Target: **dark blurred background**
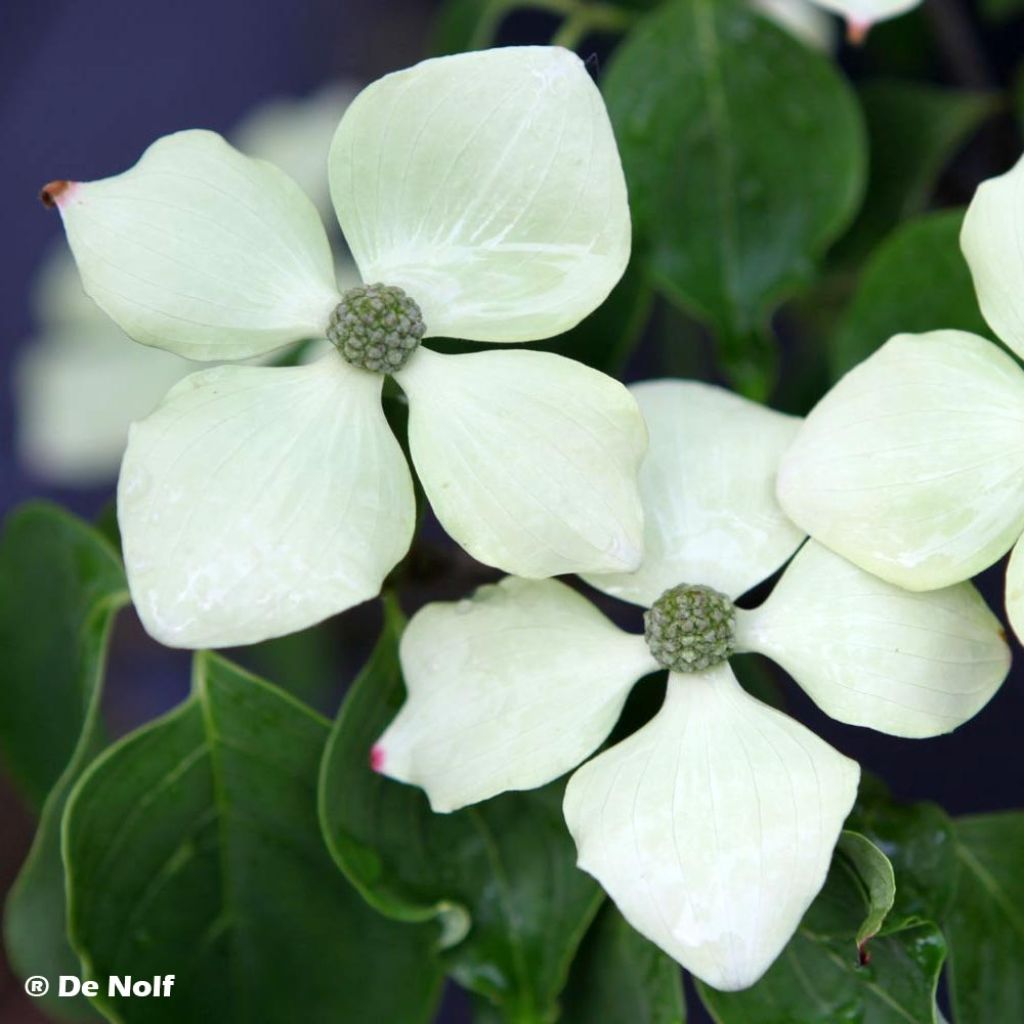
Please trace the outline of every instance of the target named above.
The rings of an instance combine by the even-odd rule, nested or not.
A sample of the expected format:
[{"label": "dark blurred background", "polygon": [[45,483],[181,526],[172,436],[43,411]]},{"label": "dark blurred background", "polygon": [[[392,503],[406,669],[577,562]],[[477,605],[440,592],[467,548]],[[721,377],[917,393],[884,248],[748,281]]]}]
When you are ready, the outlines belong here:
[{"label": "dark blurred background", "polygon": [[[0,349],[5,387],[0,392],[0,505],[4,512],[29,497],[50,497],[90,520],[104,512],[113,488],[63,489],[34,478],[15,458],[11,360],[34,331],[29,296],[37,268],[61,236],[59,218],[37,202],[38,187],[54,177],[100,178],[126,169],[156,137],[181,128],[204,127],[227,132],[259,102],[278,96],[301,96],[338,77],[364,83],[427,56],[438,0],[177,0],[173,3],[106,0],[0,0],[0,303],[3,313]],[[1024,768],[1019,738],[1024,722],[1024,658],[1017,647],[1018,665],[1000,694],[976,719],[949,737],[914,744],[830,722],[792,685],[786,687],[787,706],[797,717],[888,782],[901,798],[934,800],[956,815],[1024,805]],[[881,72],[961,86],[1011,89],[1023,38],[1017,21],[994,29],[970,2],[929,0],[924,10],[876,30],[865,51],[841,50],[840,60],[856,80]],[[276,680],[331,713],[376,636],[379,612],[369,607],[355,610],[327,629],[253,654],[254,666],[274,680],[274,666],[288,657],[299,666],[294,680]],[[106,710],[115,732],[123,732],[184,698],[188,687],[188,655],[159,648],[126,613],[116,629]],[[942,179],[934,204],[964,204],[979,180],[1005,169],[1020,153],[1019,127],[1009,107],[969,143]],[[630,379],[683,371],[714,377],[707,341],[677,323],[677,314],[663,308],[656,312],[652,331],[630,364]],[[0,778],[0,891],[14,878],[30,840],[34,822]],[[6,970],[0,973],[0,1021],[9,1024],[43,1021]],[[516,15],[502,27],[501,42],[547,42],[556,23],[541,15]],[[438,586],[427,582],[405,594],[408,612],[428,597],[450,596],[476,581],[471,566],[460,581]],[[470,1020],[463,997],[451,993],[441,1018],[449,1024]],[[1001,565],[982,578],[983,590],[1001,614]],[[693,352],[666,353],[664,338],[674,334],[692,340]],[[598,38],[579,48],[599,65],[609,45]]]}]

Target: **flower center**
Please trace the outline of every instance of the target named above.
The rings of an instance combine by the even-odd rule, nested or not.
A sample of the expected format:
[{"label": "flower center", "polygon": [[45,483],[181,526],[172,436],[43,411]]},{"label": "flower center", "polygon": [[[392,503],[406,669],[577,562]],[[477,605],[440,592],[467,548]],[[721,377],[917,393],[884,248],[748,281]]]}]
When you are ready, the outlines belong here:
[{"label": "flower center", "polygon": [[704,670],[722,663],[733,653],[735,646],[734,634],[735,608],[730,599],[710,587],[699,585],[682,584],[666,591],[644,615],[645,639],[652,654],[659,663],[672,671],[690,673]]},{"label": "flower center", "polygon": [[331,314],[326,333],[329,340],[350,364],[372,372],[393,373],[401,369],[418,346],[426,330],[420,308],[401,288],[382,284],[371,284],[353,288],[346,292]]}]

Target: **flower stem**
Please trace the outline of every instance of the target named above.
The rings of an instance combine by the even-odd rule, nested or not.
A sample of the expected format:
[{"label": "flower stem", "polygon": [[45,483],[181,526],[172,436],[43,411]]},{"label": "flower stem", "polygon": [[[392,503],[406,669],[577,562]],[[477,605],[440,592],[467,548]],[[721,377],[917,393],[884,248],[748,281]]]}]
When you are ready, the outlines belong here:
[{"label": "flower stem", "polygon": [[620,33],[627,31],[637,18],[636,13],[622,8],[613,3],[582,0],[524,0],[522,6],[563,16],[563,23],[551,40],[551,44],[573,49],[591,32]]},{"label": "flower stem", "polygon": [[515,9],[529,9],[561,16],[562,24],[551,39],[551,44],[573,49],[591,32],[618,34],[627,31],[637,18],[637,13],[622,8],[613,3],[600,0],[492,0],[474,32],[470,45],[473,49],[482,48],[492,44],[502,22]]}]

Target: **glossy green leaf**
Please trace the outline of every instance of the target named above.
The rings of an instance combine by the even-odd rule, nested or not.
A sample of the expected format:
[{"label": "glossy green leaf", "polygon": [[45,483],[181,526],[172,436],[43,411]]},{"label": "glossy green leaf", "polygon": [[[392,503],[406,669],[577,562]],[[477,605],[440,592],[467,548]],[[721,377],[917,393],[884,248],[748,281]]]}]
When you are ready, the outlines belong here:
[{"label": "glossy green leaf", "polygon": [[871,840],[891,860],[896,880],[895,903],[887,918],[886,929],[891,930],[929,921],[942,922],[954,896],[957,870],[953,825],[946,813],[936,804],[925,802],[907,804],[893,801],[882,782],[865,773],[856,805],[847,825]]},{"label": "glossy green leaf", "polygon": [[370,749],[402,702],[404,691],[396,649],[403,622],[396,606],[389,601],[384,633],[369,663],[350,691],[335,723],[324,759],[321,777],[321,822],[327,842],[339,865],[374,906],[399,920],[439,920],[445,967],[460,984],[486,998],[509,1021],[547,1020],[551,1014],[574,953],[603,896],[594,882],[575,868],[575,850],[561,816],[562,785],[557,783],[532,792],[507,794],[450,815],[433,815],[423,792],[373,773],[369,767]]},{"label": "glossy green leaf", "polygon": [[891,869],[884,868],[884,855],[862,836],[847,832],[836,851],[826,884],[801,923],[798,932],[766,975],[749,990],[722,994],[698,982],[699,993],[717,1024],[937,1024],[935,993],[945,954],[945,944],[940,930],[932,924],[920,924],[889,932],[883,930],[858,948],[858,938],[877,928],[892,897]]},{"label": "glossy green leaf", "polygon": [[328,620],[307,629],[246,647],[231,650],[231,658],[258,676],[275,680],[286,691],[303,702],[317,708],[327,706],[339,676],[338,637],[335,622]]},{"label": "glossy green leaf", "polygon": [[[60,848],[60,824],[69,791],[103,743],[100,704],[107,649],[116,613],[128,602],[127,586],[118,560],[108,541],[96,530],[56,507],[38,503],[24,507],[11,517],[0,550],[0,643],[4,652],[3,733],[19,744],[35,740],[43,749],[22,748],[30,755],[22,780],[42,789],[55,769],[61,771],[44,803],[34,843],[6,902],[4,912],[4,942],[11,962],[20,977],[76,975],[80,965],[66,938],[64,874]],[[84,999],[57,999],[53,990],[45,999],[48,1010],[62,1017],[78,1018],[93,1015]],[[53,756],[50,765],[35,755]],[[47,741],[59,745],[51,750],[44,749]],[[62,751],[66,761],[57,763]]]},{"label": "glossy green leaf", "polygon": [[956,854],[959,864],[957,894],[945,923],[950,947],[949,984],[956,1024],[991,1024],[1024,1020],[1024,901],[1024,812],[1010,812],[958,819],[955,823]]},{"label": "glossy green leaf", "polygon": [[981,0],[980,7],[982,13],[987,19],[998,22],[1007,21],[1024,13],[1024,0]]},{"label": "glossy green leaf", "polygon": [[[672,298],[716,328],[723,346],[750,390],[772,372],[772,345],[749,357],[750,346],[765,335],[770,312],[787,295],[812,278],[815,262],[852,217],[861,196],[866,158],[862,120],[852,93],[831,63],[752,11],[743,0],[673,0],[641,21],[622,44],[610,66],[603,86],[627,174],[640,253],[649,265],[654,282]],[[756,366],[743,365],[743,357],[756,358]]]},{"label": "glossy green leaf", "polygon": [[911,81],[885,80],[866,83],[859,91],[868,129],[870,155],[868,185],[864,204],[850,231],[837,246],[836,259],[843,263],[860,262],[901,221],[922,211],[945,165],[985,120],[999,110],[999,96],[994,93],[949,89]]},{"label": "glossy green leaf", "polygon": [[591,927],[572,966],[569,982],[562,997],[559,1021],[563,1024],[682,1024],[686,1019],[681,967],[633,929],[611,903],[607,903]]},{"label": "glossy green leaf", "polygon": [[646,278],[645,272],[637,261],[633,261],[620,281],[603,304],[573,329],[539,346],[586,364],[614,376],[619,376],[627,359],[638,341],[649,316],[653,302],[653,292]]},{"label": "glossy green leaf", "polygon": [[855,882],[861,888],[866,908],[865,916],[854,938],[859,949],[864,950],[867,943],[879,933],[894,903],[896,886],[893,865],[881,850],[864,836],[856,832],[847,830],[842,834],[834,855],[842,861]]},{"label": "glossy green leaf", "polygon": [[498,1008],[481,996],[475,996],[472,1000],[472,1024],[504,1024],[504,1020]]},{"label": "glossy green leaf", "polygon": [[[323,844],[316,818],[316,776],[328,729],[328,723],[285,694],[216,656],[200,652],[194,660],[193,695],[177,709],[119,742],[93,764],[73,791],[65,817],[64,856],[68,875],[70,936],[88,975],[105,983],[96,1003],[110,1019],[130,1024],[197,1021],[279,1024],[352,1021],[429,1021],[435,1005],[440,977],[428,929],[396,924],[371,910],[334,866]],[[176,976],[170,998],[133,999],[106,995],[105,980],[109,975]]]},{"label": "glossy green leaf", "polygon": [[35,501],[15,511],[8,519],[0,544],[0,650],[4,651],[0,692],[0,753],[6,770],[31,804],[38,807],[61,775],[77,747],[102,670],[112,617],[128,598],[123,571],[113,549],[89,527],[58,507]]},{"label": "glossy green leaf", "polygon": [[895,883],[893,868],[887,857],[866,837],[850,830],[844,830],[835,849],[828,880],[801,923],[801,930],[818,938],[831,938],[840,943],[852,943],[858,959],[868,959],[866,944],[880,932],[894,901]]},{"label": "glossy green leaf", "polygon": [[730,657],[730,664],[737,678],[745,690],[762,702],[780,710],[785,710],[785,695],[779,679],[779,671],[773,662],[761,655],[753,653],[744,653]]},{"label": "glossy green leaf", "polygon": [[956,209],[928,214],[902,225],[879,247],[865,267],[856,292],[830,342],[830,357],[834,380],[875,351],[897,333],[921,333],[938,329],[956,329],[987,336],[991,334],[981,316],[967,265],[960,252],[959,235],[964,210]]}]

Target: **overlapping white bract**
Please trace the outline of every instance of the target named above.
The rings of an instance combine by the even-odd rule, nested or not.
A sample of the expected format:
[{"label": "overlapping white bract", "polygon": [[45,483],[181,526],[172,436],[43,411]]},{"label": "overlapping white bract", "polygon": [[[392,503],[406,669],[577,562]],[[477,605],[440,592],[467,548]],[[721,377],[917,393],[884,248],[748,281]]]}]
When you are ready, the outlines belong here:
[{"label": "overlapping white bract", "polygon": [[836,839],[857,793],[859,767],[792,719],[747,695],[726,663],[716,668],[689,676],[670,675],[664,706],[648,725],[583,766],[569,781],[564,800],[565,818],[579,850],[579,866],[598,879],[631,924],[699,977],[723,991],[751,986],[783,949],[825,879]]},{"label": "overlapping white bract", "polygon": [[[439,58],[379,80],[356,97],[338,128],[328,163],[333,200],[366,283],[404,286],[425,315],[429,333],[503,342],[545,338],[577,323],[605,298],[629,261],[630,221],[621,164],[601,96],[579,58],[561,48],[528,46]],[[220,646],[253,641],[307,626],[372,595],[408,545],[414,500],[384,438],[378,384],[331,352],[332,366],[300,371],[261,368],[203,377],[173,390],[156,414],[132,432],[118,499],[129,580],[149,631],[169,645]],[[47,193],[60,210],[87,292],[134,338],[192,358],[233,359],[261,355],[303,338],[322,337],[339,296],[326,235],[313,204],[287,176],[266,162],[248,159],[210,132],[181,132],[154,143],[136,166],[118,177],[90,183],[57,183]],[[638,409],[621,384],[560,357],[520,351],[452,358],[421,349],[395,377],[409,394],[413,459],[446,527],[478,557],[509,571],[540,577],[566,571],[630,570],[639,564],[643,522],[635,481],[646,438]]]},{"label": "overlapping white bract", "polygon": [[[779,476],[779,499],[789,515],[818,540],[861,567],[912,591],[942,588],[971,577],[1003,556],[1024,532],[1024,372],[1013,358],[985,339],[958,331],[934,331],[925,335],[897,335],[837,383],[812,412],[783,461]],[[981,185],[967,212],[960,238],[985,318],[999,337],[1020,356],[1024,351],[1024,159],[1010,171]],[[1020,636],[1022,628],[1021,559],[1018,553],[1008,571],[1006,601],[1011,623]]]},{"label": "overlapping white bract", "polygon": [[[583,868],[596,876],[634,926],[708,983],[728,990],[752,985],[780,952],[824,880],[833,847],[856,794],[858,767],[800,725],[746,695],[726,663],[699,673],[670,676],[665,704],[649,725],[580,768],[567,785],[564,810]],[[506,790],[537,786],[560,776],[608,736],[627,690],[653,665],[633,638],[587,607],[582,596],[553,581],[508,580],[457,605],[431,605],[413,617],[400,652],[410,697],[375,749],[374,764],[386,774],[423,786],[437,809],[450,810]],[[738,612],[736,636],[741,649],[767,654],[788,669],[821,707],[837,717],[898,735],[923,737],[947,731],[971,716],[999,689],[1010,659],[998,622],[969,583],[927,594],[904,593],[809,542],[789,565],[769,600],[756,610]],[[735,596],[778,569],[805,539],[774,502],[772,477],[797,423],[708,385],[663,381],[633,387],[646,416],[652,444],[640,478],[646,517],[646,561],[635,575],[588,576],[594,587],[648,605],[668,586],[709,583]]]},{"label": "overlapping white bract", "polygon": [[719,388],[700,383],[665,380],[640,383],[630,387],[648,426],[651,441],[641,468],[641,492],[654,500],[645,500],[644,562],[636,573],[587,575],[589,583],[610,595],[648,608],[664,591],[682,582],[702,583],[735,599],[770,575],[793,554],[804,535],[782,512],[775,497],[775,474],[780,455],[792,441],[801,421],[762,407]]},{"label": "overlapping white bract", "polygon": [[782,665],[826,713],[839,721],[870,727],[892,735],[919,738],[947,733],[973,716],[988,702],[1009,671],[1010,651],[999,639],[1001,625],[972,584],[962,583],[924,594],[906,591],[860,569],[812,540],[804,544],[765,603],[753,610],[738,610],[737,637],[740,648],[766,654]]},{"label": "overlapping white bract", "polygon": [[481,588],[470,600],[430,604],[414,617],[402,636],[401,654],[409,700],[376,747],[376,765],[390,776],[424,787],[436,811],[447,812],[510,790],[537,787],[574,768],[601,744],[617,720],[628,692],[640,677],[659,668],[641,638],[618,629],[585,599],[561,582],[506,578],[498,584]]},{"label": "overlapping white bract", "polygon": [[818,540],[865,569],[903,587],[924,591],[970,578],[1005,553],[1024,529],[1024,374],[1008,356],[986,340],[960,331],[936,331],[925,335],[897,335],[835,385],[808,417],[781,465],[778,484],[780,501],[792,519]]}]

